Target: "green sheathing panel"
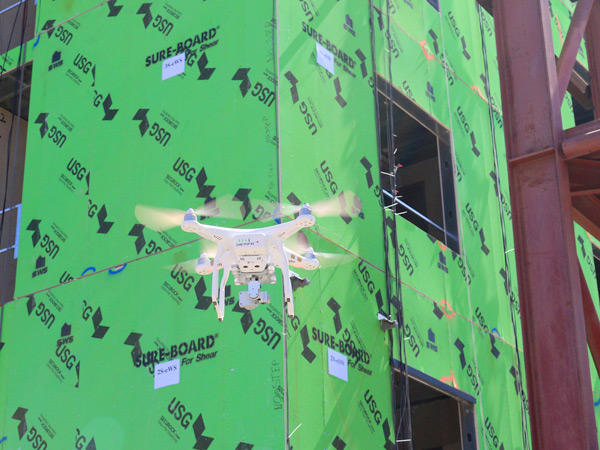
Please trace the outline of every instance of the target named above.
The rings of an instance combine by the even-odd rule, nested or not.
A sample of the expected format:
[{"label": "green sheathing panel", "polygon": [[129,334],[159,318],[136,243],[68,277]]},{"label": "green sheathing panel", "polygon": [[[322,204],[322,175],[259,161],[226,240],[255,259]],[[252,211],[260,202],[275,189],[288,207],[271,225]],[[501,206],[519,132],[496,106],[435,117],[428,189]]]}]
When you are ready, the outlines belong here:
[{"label": "green sheathing panel", "polygon": [[[569,1],[561,0],[548,0],[549,12],[552,29],[553,42],[556,55],[558,56],[564,44],[566,38],[576,5],[576,4]],[[577,60],[586,68],[588,67],[587,60],[587,55],[585,47],[585,40],[582,39],[577,56]]]},{"label": "green sheathing panel", "polygon": [[[316,1],[280,5],[279,27],[280,49],[280,97],[281,107],[282,197],[291,201],[312,201],[324,198],[336,199],[346,213],[342,217],[318,218],[317,225],[307,232],[308,241],[317,250],[343,255],[344,264],[335,268],[325,267],[310,275],[311,285],[297,291],[295,306],[297,317],[287,323],[289,338],[287,349],[290,446],[295,448],[378,448],[393,443],[392,386],[388,335],[381,330],[377,317],[378,310],[388,310],[384,271],[383,212],[379,197],[379,176],[368,3],[343,3]],[[347,358],[347,381],[331,376],[331,351],[337,352],[334,358]],[[335,55],[333,74],[317,63],[317,42]]]},{"label": "green sheathing panel", "polygon": [[[461,246],[460,253],[451,250],[398,216],[397,230],[404,327],[396,336],[406,346],[394,348],[394,358],[406,361],[412,367],[475,397],[479,445],[494,448],[523,448],[529,445],[528,430],[528,407],[521,350],[515,348],[521,341],[519,308],[503,132],[493,22],[475,5],[468,7],[458,2],[443,2],[439,13],[427,2],[391,2],[389,28],[392,42],[391,49],[387,48],[388,12],[384,2],[381,9],[383,18],[376,70],[443,124],[451,131],[456,170],[457,207],[460,212]],[[504,402],[498,402],[498,392],[505,392]],[[424,88],[414,89],[409,77]],[[404,18],[412,15],[417,18],[411,22]]]},{"label": "green sheathing panel", "polygon": [[[403,19],[398,6],[395,13],[387,14],[386,2],[375,2],[374,12],[375,34],[376,70],[382,77],[391,82],[404,94],[444,125],[449,126],[449,114],[447,98],[447,92],[449,81],[445,70],[439,58],[443,58],[442,36],[440,15],[427,2],[422,2],[421,18],[424,30],[431,30],[439,38],[434,41],[430,32],[423,36],[422,40],[406,33],[402,27]],[[437,47],[439,53],[434,53]]]},{"label": "green sheathing panel", "polygon": [[33,58],[34,42],[33,40],[26,43],[22,52],[20,46],[16,47],[12,49],[6,53],[0,56],[0,75],[13,69],[20,65],[20,62],[24,57],[26,61],[30,61]]},{"label": "green sheathing panel", "polygon": [[[36,47],[30,115],[32,128],[28,141],[17,287],[18,300],[4,307],[1,361],[2,437],[7,437],[1,448],[34,446],[38,433],[50,448],[87,447],[94,438],[98,448],[180,448],[269,449],[284,445],[283,348],[280,283],[268,288],[274,302],[251,312],[238,308],[238,288],[228,286],[225,322],[219,323],[209,297],[210,279],[201,277],[180,263],[199,257],[200,243],[177,228],[159,234],[138,223],[134,214],[136,204],[180,208],[197,207],[216,197],[219,209],[231,206],[232,219],[208,219],[204,222],[234,227],[257,218],[262,212],[258,204],[277,199],[277,129],[273,19],[273,5],[240,5],[225,9],[219,3],[185,1],[174,6],[163,2],[128,4],[111,9],[105,4],[65,22],[68,16],[82,11],[60,10],[66,3],[49,5],[60,27],[42,34]],[[157,359],[167,361],[176,355],[161,355],[159,348],[171,349],[175,344],[182,363],[180,384],[155,390],[148,367],[135,367],[133,355],[157,351]],[[185,73],[162,81],[162,60],[186,50]],[[63,332],[74,338],[70,344],[56,345]]]},{"label": "green sheathing panel", "polygon": [[455,80],[449,79],[451,86],[454,81],[465,84],[482,97],[485,93],[485,61],[482,49],[482,34],[480,30],[480,20],[477,6],[472,4],[467,7],[459,0],[452,0],[441,4],[442,36],[445,58],[449,69],[455,76]]},{"label": "green sheathing panel", "polygon": [[[490,100],[489,103],[493,110],[494,123],[500,127],[504,124],[501,111],[501,96],[499,76],[499,71],[495,35],[495,26],[493,17],[484,9],[479,6],[478,10],[480,26],[480,31],[482,43],[481,47],[484,54],[484,71],[483,76],[489,80],[482,93],[484,98]],[[500,133],[503,139],[503,130],[500,128]]]},{"label": "green sheathing panel", "polygon": [[[4,306],[0,350],[1,448],[29,448],[46,440],[48,448],[121,448],[273,449],[289,448],[391,448],[396,424],[391,361],[399,361],[475,398],[479,448],[529,448],[530,442],[512,228],[493,20],[473,2],[443,1],[438,12],[429,1],[401,0],[350,3],[321,0],[225,6],[216,2],[57,2],[42,0],[38,4],[38,39],[27,51],[35,56],[26,167],[16,302]],[[323,268],[313,272],[297,271],[311,283],[294,291],[296,317],[282,324],[281,283],[267,287],[272,303],[247,312],[237,305],[238,288],[228,284],[225,321],[219,324],[208,295],[210,282],[180,263],[197,258],[202,244],[178,229],[157,233],[139,224],[133,212],[137,204],[183,209],[200,206],[212,198],[232,219],[203,219],[207,223],[233,227],[270,216],[278,197],[294,204],[330,199],[345,212],[321,218],[305,234],[314,250],[339,256],[321,258]],[[451,250],[402,218],[382,211],[373,78],[376,72],[452,131],[461,251]],[[148,355],[171,360],[174,345],[182,362],[180,384],[154,390]],[[598,304],[591,259],[593,239],[576,227],[578,251],[594,300]],[[186,50],[185,74],[161,81],[162,59]],[[402,320],[402,327],[385,334],[376,318],[379,312]],[[317,62],[317,42],[334,55],[333,74]],[[336,360],[347,358],[348,381],[329,374]],[[569,11],[562,2],[551,2],[561,27]],[[600,380],[592,367],[595,409],[600,410]],[[562,107],[565,126],[573,125],[569,96]]]},{"label": "green sheathing panel", "polygon": [[[255,448],[265,449],[279,448],[283,440],[283,366],[281,356],[283,341],[277,321],[282,312],[277,303],[251,312],[253,321],[240,324],[241,315],[228,307],[225,322],[218,323],[212,310],[195,309],[197,300],[188,295],[179,304],[160,292],[163,285],[178,285],[162,266],[170,264],[177,255],[171,251],[127,265],[120,273],[103,272],[9,303],[4,310],[2,340],[5,344],[0,354],[2,436],[7,436],[2,449],[41,448],[39,442],[45,441],[48,448],[88,448],[93,439],[97,448],[129,449],[134,448]],[[153,353],[158,361],[180,359],[180,383],[155,390],[151,362]],[[183,249],[192,254],[197,246],[189,244]]]},{"label": "green sheathing panel", "polygon": [[[59,28],[65,23],[73,20],[73,19],[94,9],[101,9],[104,16],[114,17],[119,15],[125,3],[117,1],[81,0],[76,1],[72,0],[54,1],[56,0],[37,0],[36,32],[41,33],[48,32],[51,34],[55,33],[62,37],[64,30],[68,30],[68,27]],[[139,10],[140,15],[140,20],[151,4],[136,3],[136,4],[127,5],[127,8]],[[69,32],[64,32],[64,36],[68,36]]]},{"label": "green sheathing panel", "polygon": [[[177,229],[159,234],[139,225],[133,213],[137,204],[185,209],[200,206],[209,198],[237,199],[239,206],[235,219],[220,224],[233,226],[254,216],[252,199],[277,199],[276,121],[271,7],[240,7],[226,14],[218,5],[188,2],[169,17],[173,28],[146,28],[136,8],[124,6],[119,14],[111,17],[99,7],[65,24],[72,30],[72,39],[62,42],[54,35],[41,37],[36,54],[30,115],[32,123],[27,154],[22,229],[24,241],[19,261],[17,297],[77,277],[91,267],[98,269],[116,265],[189,240],[190,236]],[[161,82],[161,60],[188,47],[185,73]],[[45,274],[31,278],[39,256],[45,257]],[[165,4],[153,3],[153,13],[170,11]],[[127,41],[127,53],[115,53]],[[240,33],[248,36],[240,43]]]}]

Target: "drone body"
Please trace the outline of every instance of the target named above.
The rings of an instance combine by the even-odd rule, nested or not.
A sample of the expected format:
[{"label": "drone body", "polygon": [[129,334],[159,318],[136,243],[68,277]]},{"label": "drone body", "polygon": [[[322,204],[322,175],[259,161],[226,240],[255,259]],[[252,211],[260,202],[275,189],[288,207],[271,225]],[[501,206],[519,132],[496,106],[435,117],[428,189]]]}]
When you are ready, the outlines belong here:
[{"label": "drone body", "polygon": [[[241,291],[239,301],[241,307],[251,310],[260,304],[270,303],[268,293],[260,291],[261,284],[272,284],[276,282],[275,267],[282,270],[284,295],[288,315],[294,318],[293,293],[289,266],[311,270],[317,269],[320,264],[311,248],[304,256],[286,248],[283,243],[287,239],[302,229],[314,225],[315,221],[308,204],[304,204],[293,221],[256,229],[235,229],[199,224],[193,209],[188,210],[181,225],[183,231],[194,233],[217,244],[217,252],[212,262],[204,253],[200,256],[195,271],[202,276],[212,273],[211,297],[220,322],[224,317],[225,288],[230,274],[233,273],[235,285],[248,285],[248,291]],[[219,272],[223,268],[223,277],[219,284]]]}]

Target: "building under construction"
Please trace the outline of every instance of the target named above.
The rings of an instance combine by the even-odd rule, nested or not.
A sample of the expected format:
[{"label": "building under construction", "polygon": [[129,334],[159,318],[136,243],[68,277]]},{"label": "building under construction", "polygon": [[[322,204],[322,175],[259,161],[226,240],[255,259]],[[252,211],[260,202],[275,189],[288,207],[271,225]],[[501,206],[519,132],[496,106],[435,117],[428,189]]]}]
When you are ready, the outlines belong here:
[{"label": "building under construction", "polygon": [[[0,445],[0,449],[189,449],[208,450],[411,449],[598,449],[600,338],[599,305],[600,231],[600,0],[275,0],[268,2],[81,0],[0,0]],[[193,219],[197,231],[222,226],[210,239],[184,232]],[[285,235],[282,224],[295,221],[303,226]]]}]

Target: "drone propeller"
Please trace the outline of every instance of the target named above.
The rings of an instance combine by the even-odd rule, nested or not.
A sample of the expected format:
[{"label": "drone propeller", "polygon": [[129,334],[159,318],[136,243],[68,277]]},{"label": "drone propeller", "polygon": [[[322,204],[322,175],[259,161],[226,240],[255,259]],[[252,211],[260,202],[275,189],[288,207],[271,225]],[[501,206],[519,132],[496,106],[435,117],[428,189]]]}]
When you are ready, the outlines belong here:
[{"label": "drone propeller", "polygon": [[[211,242],[206,240],[200,240],[200,259],[206,258],[209,259],[214,259],[217,253],[217,246]],[[192,259],[184,261],[177,262],[163,267],[170,271],[178,266],[185,270],[189,273],[194,273],[199,261],[198,257]]]},{"label": "drone propeller", "polygon": [[142,205],[137,205],[135,208],[135,215],[138,221],[150,229],[159,232],[165,231],[181,224],[185,215],[185,211],[176,209],[159,208]]},{"label": "drone propeller", "polygon": [[[177,209],[152,207],[143,205],[137,205],[135,209],[135,215],[138,221],[149,229],[160,232],[179,226],[183,222],[186,211]],[[197,217],[215,217],[232,219],[240,217],[240,205],[233,203],[232,196],[223,196],[223,197],[206,202],[204,206],[199,207],[193,210]]]},{"label": "drone propeller", "polygon": [[296,236],[286,241],[286,246],[297,253],[308,257],[313,256],[317,258],[320,263],[320,266],[324,268],[328,268],[337,266],[348,263],[354,259],[354,256],[349,254],[330,253],[320,252],[315,252],[309,243],[308,238],[303,231],[299,231]]},{"label": "drone propeller", "polygon": [[[309,204],[312,214],[316,217],[334,217],[339,216],[352,218],[356,217],[361,213],[362,205],[360,198],[351,191],[345,191],[334,197],[314,202]],[[303,205],[294,205],[282,203],[282,214],[291,216],[299,213]]]},{"label": "drone propeller", "polygon": [[[301,212],[302,205],[292,205],[288,203],[282,203],[280,210],[278,205],[271,202],[251,200],[257,210],[262,209],[262,214],[257,218],[255,214],[249,215],[250,211],[246,211],[246,203],[229,194],[206,202],[204,206],[194,209],[194,213],[199,217],[211,217],[227,219],[239,219],[246,216],[249,220],[267,220],[281,215],[286,216],[294,216]],[[309,204],[312,214],[317,217],[331,217],[340,216],[344,218],[354,218],[361,213],[362,204],[359,197],[350,191],[345,191],[334,197]],[[161,208],[142,205],[137,205],[135,209],[135,215],[138,221],[149,229],[160,232],[179,226],[183,222],[186,211],[172,208]]]},{"label": "drone propeller", "polygon": [[198,258],[194,258],[186,261],[179,262],[165,266],[163,268],[169,271],[173,271],[175,268],[179,267],[183,270],[187,271],[189,273],[193,274],[195,273],[195,269],[198,263]]}]

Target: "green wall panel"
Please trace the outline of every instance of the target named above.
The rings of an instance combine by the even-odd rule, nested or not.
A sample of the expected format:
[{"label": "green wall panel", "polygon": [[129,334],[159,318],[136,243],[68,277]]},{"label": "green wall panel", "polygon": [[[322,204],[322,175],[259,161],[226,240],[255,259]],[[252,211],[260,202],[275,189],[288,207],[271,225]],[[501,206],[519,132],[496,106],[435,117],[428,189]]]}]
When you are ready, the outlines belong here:
[{"label": "green wall panel", "polygon": [[[4,448],[14,448],[39,434],[47,442],[48,448],[68,448],[94,438],[97,448],[108,447],[118,449],[179,445],[183,448],[192,448],[199,442],[214,442],[214,448],[235,448],[242,442],[264,449],[276,447],[283,439],[283,366],[281,357],[282,337],[276,319],[281,315],[281,306],[274,304],[252,312],[253,320],[248,329],[239,320],[240,315],[228,306],[226,322],[215,321],[213,310],[195,309],[197,300],[181,290],[182,302],[178,304],[159,292],[162,283],[178,286],[165,266],[173,259],[172,251],[129,264],[119,273],[102,272],[11,303],[5,307],[2,340],[7,343],[2,350],[0,368],[3,384],[3,435],[8,436]],[[180,383],[154,390],[153,363],[177,359],[181,360]],[[20,439],[16,421],[11,418],[20,408],[25,409],[26,434]],[[256,425],[252,417],[257,407],[261,410],[261,420],[272,425],[268,431]],[[263,337],[272,334],[276,338],[271,341]]]},{"label": "green wall panel", "polygon": [[[1,449],[27,448],[44,439],[48,448],[109,448],[199,448],[243,450],[288,448],[392,448],[398,415],[393,393],[393,367],[402,363],[474,398],[479,448],[529,448],[529,430],[511,216],[493,19],[474,3],[467,5],[457,0],[440,2],[440,12],[428,0],[399,0],[349,3],[326,0],[256,4],[204,2],[80,2],[39,0],[36,38],[26,48],[34,63],[16,299],[4,307],[0,349]],[[203,223],[250,228],[271,225],[277,201],[318,205],[325,199],[340,209],[304,232],[314,250],[322,253],[320,270],[297,272],[311,283],[294,291],[296,318],[284,316],[279,295],[282,280],[268,288],[272,303],[247,312],[236,302],[240,288],[228,283],[225,320],[219,324],[209,298],[210,281],[187,268],[205,245],[179,229],[157,232],[139,223],[134,213],[137,204],[181,209],[198,207],[213,199],[226,218],[202,218]],[[451,131],[461,249],[451,250],[403,218],[382,210],[374,80],[377,73]],[[155,390],[147,359],[176,345],[182,359],[180,384]],[[591,259],[593,239],[576,226],[578,253],[596,305],[598,301]],[[571,16],[562,1],[551,1],[555,48]],[[186,50],[185,73],[162,81],[162,60]],[[330,349],[348,359],[348,381],[330,375]],[[378,312],[400,320],[402,327],[384,333],[377,318]],[[318,44],[333,54],[333,73],[316,61]],[[573,126],[572,101],[568,95],[562,110],[564,126]],[[594,402],[600,409],[600,381],[592,366]],[[2,64],[7,70],[17,65],[15,48]]]},{"label": "green wall panel", "polygon": [[[181,12],[176,26],[166,35],[155,29],[127,25],[138,18],[135,8],[125,8],[115,17],[108,17],[103,9],[95,9],[77,18],[72,40],[61,42],[55,36],[41,39],[37,47],[30,115],[34,123],[28,141],[26,182],[23,217],[24,235],[34,239],[22,247],[17,296],[78,276],[89,267],[102,268],[121,263],[187,241],[190,237],[177,230],[160,233],[141,229],[134,215],[136,204],[185,209],[200,206],[209,198],[224,198],[227,203],[237,194],[240,208],[234,223],[252,216],[252,198],[277,200],[276,125],[272,34],[270,30],[272,8],[238,8],[235,13],[225,15],[216,4],[190,4]],[[185,74],[161,81],[161,64],[151,62],[188,46]],[[42,277],[30,278],[39,254],[46,257],[48,270]],[[237,40],[238,30],[255,27],[266,32],[251,33],[241,46]],[[132,52],[115,57],[114,51],[126,39]],[[235,123],[232,132],[222,133],[222,127]],[[44,189],[40,190],[36,180],[44,180]],[[102,45],[97,45],[99,32],[102,36]],[[223,160],[214,158],[215,153],[223,155]],[[261,170],[248,170],[255,165]]]}]

